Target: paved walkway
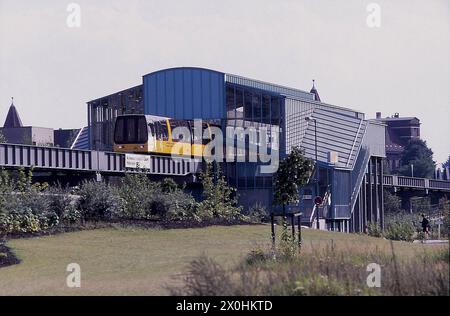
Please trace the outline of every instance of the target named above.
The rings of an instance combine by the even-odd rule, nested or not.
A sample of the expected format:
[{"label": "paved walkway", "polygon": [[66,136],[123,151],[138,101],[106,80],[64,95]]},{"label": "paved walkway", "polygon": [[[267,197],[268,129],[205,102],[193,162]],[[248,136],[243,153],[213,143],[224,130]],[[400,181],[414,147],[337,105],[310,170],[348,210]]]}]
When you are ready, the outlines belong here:
[{"label": "paved walkway", "polygon": [[447,240],[414,240],[413,243],[417,243],[432,244],[444,244],[450,242]]}]

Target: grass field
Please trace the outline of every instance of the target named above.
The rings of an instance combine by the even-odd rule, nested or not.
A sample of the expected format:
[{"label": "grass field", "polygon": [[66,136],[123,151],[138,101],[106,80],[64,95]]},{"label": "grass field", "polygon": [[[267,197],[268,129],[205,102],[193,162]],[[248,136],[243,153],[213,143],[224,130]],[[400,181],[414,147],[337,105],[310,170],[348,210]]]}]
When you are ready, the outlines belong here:
[{"label": "grass field", "polygon": [[[157,230],[113,228],[83,231],[39,238],[10,240],[6,243],[22,261],[20,264],[0,269],[0,295],[167,295],[166,285],[178,283],[176,276],[183,272],[187,264],[195,257],[205,254],[226,265],[234,264],[255,247],[270,247],[270,226],[264,225],[250,226],[214,227],[191,229]],[[303,230],[304,248],[305,255],[332,242],[336,247],[359,250],[374,249],[390,252],[390,245],[388,241],[364,236],[308,230]],[[414,256],[425,251],[433,251],[439,247],[399,242],[394,242],[396,255],[402,257]],[[66,286],[66,266],[71,263],[78,263],[81,267],[81,288],[71,289]]]}]

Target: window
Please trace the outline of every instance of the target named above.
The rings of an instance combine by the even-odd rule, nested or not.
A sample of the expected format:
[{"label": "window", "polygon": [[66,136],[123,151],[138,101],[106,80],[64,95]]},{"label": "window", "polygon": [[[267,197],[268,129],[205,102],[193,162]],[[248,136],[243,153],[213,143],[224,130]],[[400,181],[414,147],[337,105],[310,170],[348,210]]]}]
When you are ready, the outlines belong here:
[{"label": "window", "polygon": [[114,137],[114,141],[119,144],[130,143],[146,143],[148,139],[148,132],[146,122],[146,118],[143,116],[125,116],[116,118],[116,123]]},{"label": "window", "polygon": [[270,124],[271,123],[270,118],[270,100],[271,102],[270,96],[266,95],[264,95],[262,101],[262,122],[268,124]]},{"label": "window", "polygon": [[272,124],[275,125],[279,125],[280,113],[280,99],[277,97],[273,96],[271,99],[271,110]]},{"label": "window", "polygon": [[167,141],[168,139],[168,134],[167,125],[166,121],[157,121],[155,124],[156,133],[157,137],[158,140],[162,140]]},{"label": "window", "polygon": [[244,118],[247,120],[252,120],[252,95],[250,92],[246,91],[245,90],[244,97]]},{"label": "window", "polygon": [[227,86],[226,93],[226,102],[227,114],[227,118],[235,118],[235,97],[234,88],[230,86]]},{"label": "window", "polygon": [[236,118],[241,119],[244,117],[244,102],[243,93],[242,89],[238,88],[236,88]]},{"label": "window", "polygon": [[[172,140],[175,141],[183,141],[183,137],[182,133],[184,133],[187,131],[186,130],[181,133],[174,133],[174,130],[179,127],[184,127],[190,134],[190,125],[188,121],[182,120],[171,120],[169,121],[172,133]],[[183,142],[187,142],[189,143],[192,141],[189,139],[187,139]]]},{"label": "window", "polygon": [[253,121],[258,122],[262,121],[261,120],[261,96],[258,94],[253,94],[252,100],[253,116]]}]

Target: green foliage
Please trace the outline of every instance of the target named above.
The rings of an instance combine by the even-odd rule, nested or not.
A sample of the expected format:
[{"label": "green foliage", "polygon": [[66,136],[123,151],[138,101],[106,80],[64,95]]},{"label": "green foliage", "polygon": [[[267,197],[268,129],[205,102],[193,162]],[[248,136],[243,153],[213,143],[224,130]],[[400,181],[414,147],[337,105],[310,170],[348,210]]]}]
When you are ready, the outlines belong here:
[{"label": "green foliage", "polygon": [[242,214],[251,222],[256,223],[267,222],[270,220],[270,216],[268,211],[266,207],[260,203],[258,202],[257,202],[246,211],[243,211]]},{"label": "green foliage", "polygon": [[383,233],[378,223],[369,223],[368,226],[368,232],[367,232],[369,236],[374,237],[375,237],[379,238],[383,236]]},{"label": "green foliage", "polygon": [[78,193],[80,197],[79,205],[83,218],[87,220],[94,220],[96,221],[114,218],[121,214],[123,202],[118,195],[115,188],[103,182],[89,181],[84,181],[81,186]]},{"label": "green foliage", "polygon": [[257,248],[252,250],[251,251],[245,258],[245,262],[247,265],[251,265],[260,264],[270,260],[271,256],[267,253],[261,248]]},{"label": "green foliage", "polygon": [[214,219],[235,220],[241,218],[241,206],[239,208],[236,193],[236,189],[228,185],[218,166],[216,166],[216,171],[213,170],[213,166],[211,164],[207,164],[205,169],[200,176],[203,188],[203,201],[199,203],[198,212],[199,219]]},{"label": "green foliage", "polygon": [[400,213],[398,214],[389,214],[385,216],[385,228],[384,237],[391,240],[407,241],[409,242],[413,241],[416,230],[414,218],[414,215],[408,214]]},{"label": "green foliage", "polygon": [[395,213],[402,211],[401,206],[401,199],[394,193],[392,193],[387,189],[385,187],[383,196],[384,200],[384,204],[385,212],[386,214]]},{"label": "green foliage", "polygon": [[164,178],[161,184],[162,192],[167,193],[172,193],[178,190],[178,186],[175,181],[171,178]]},{"label": "green foliage", "polygon": [[[170,292],[175,295],[214,295],[237,296],[247,295],[254,296],[321,296],[390,295],[394,296],[405,295],[418,296],[425,295],[442,295],[447,296],[449,292],[448,259],[448,249],[435,256],[417,256],[409,260],[399,259],[393,250],[391,257],[378,249],[370,249],[355,251],[327,247],[326,249],[315,250],[306,256],[298,256],[289,260],[269,260],[269,252],[252,251],[241,264],[227,269],[215,261],[203,256],[192,262],[183,280],[183,284]],[[372,262],[382,265],[382,288],[368,288],[366,265]]]},{"label": "green foliage", "polygon": [[298,147],[294,147],[289,155],[282,161],[280,163],[276,176],[274,192],[274,205],[280,205],[298,202],[298,188],[307,183],[311,175],[313,169],[313,165],[312,161],[304,157],[303,153]]},{"label": "green foliage", "polygon": [[150,181],[145,174],[127,174],[122,180],[120,188],[118,188],[118,193],[123,202],[123,212],[120,213],[120,217],[130,219],[141,219],[150,218],[152,214],[156,214],[158,210],[155,210],[155,201],[160,193],[156,184]]},{"label": "green foliage", "polygon": [[443,224],[441,227],[441,235],[443,236],[447,236],[447,238],[450,238],[450,201],[445,197],[444,197],[439,200],[439,211],[443,214],[444,218],[443,220]]},{"label": "green foliage", "polygon": [[60,221],[60,217],[52,210],[50,200],[45,192],[48,186],[47,184],[32,184],[31,180],[32,176],[32,170],[25,171],[24,169],[19,169],[17,179],[11,178],[7,172],[3,171],[0,176],[0,234],[9,233],[20,233],[39,232],[58,225]]},{"label": "green foliage", "polygon": [[409,143],[405,148],[402,154],[401,161],[401,166],[399,169],[399,174],[406,176],[411,176],[411,164],[413,165],[414,173],[414,177],[430,178],[433,177],[435,170],[435,163],[433,160],[433,153],[431,149],[427,147],[426,142],[420,139],[412,139]]},{"label": "green foliage", "polygon": [[123,211],[120,217],[130,219],[151,219],[188,220],[197,220],[196,210],[197,204],[192,196],[183,192],[172,179],[168,178],[164,179],[161,183],[150,181],[145,174],[127,174],[118,189],[119,195],[124,203]]},{"label": "green foliage", "polygon": [[411,208],[413,213],[429,213],[429,212],[431,209],[431,201],[430,197],[422,197],[418,198],[412,198],[411,201]]}]

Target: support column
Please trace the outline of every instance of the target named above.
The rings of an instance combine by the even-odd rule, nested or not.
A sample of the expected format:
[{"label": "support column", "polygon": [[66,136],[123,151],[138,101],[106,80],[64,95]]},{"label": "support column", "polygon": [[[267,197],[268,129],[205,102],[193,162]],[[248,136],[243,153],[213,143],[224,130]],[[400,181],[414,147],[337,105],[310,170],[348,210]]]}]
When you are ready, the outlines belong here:
[{"label": "support column", "polygon": [[367,206],[368,205],[367,219],[368,223],[372,222],[373,206],[373,202],[372,183],[372,158],[369,159],[368,169],[369,167],[368,180],[368,188],[367,192],[368,200]]},{"label": "support column", "polygon": [[383,166],[383,160],[384,159],[380,158],[380,226],[382,231],[384,231],[384,189],[383,178],[384,173]]},{"label": "support column", "polygon": [[374,222],[378,223],[379,219],[379,207],[378,180],[378,158],[376,157],[374,157],[374,203],[375,201],[374,210]]},{"label": "support column", "polygon": [[362,202],[362,232],[366,233],[365,229],[367,225],[367,173],[364,175],[363,184],[361,187],[361,191],[362,195],[361,194],[362,199],[361,204]]}]

